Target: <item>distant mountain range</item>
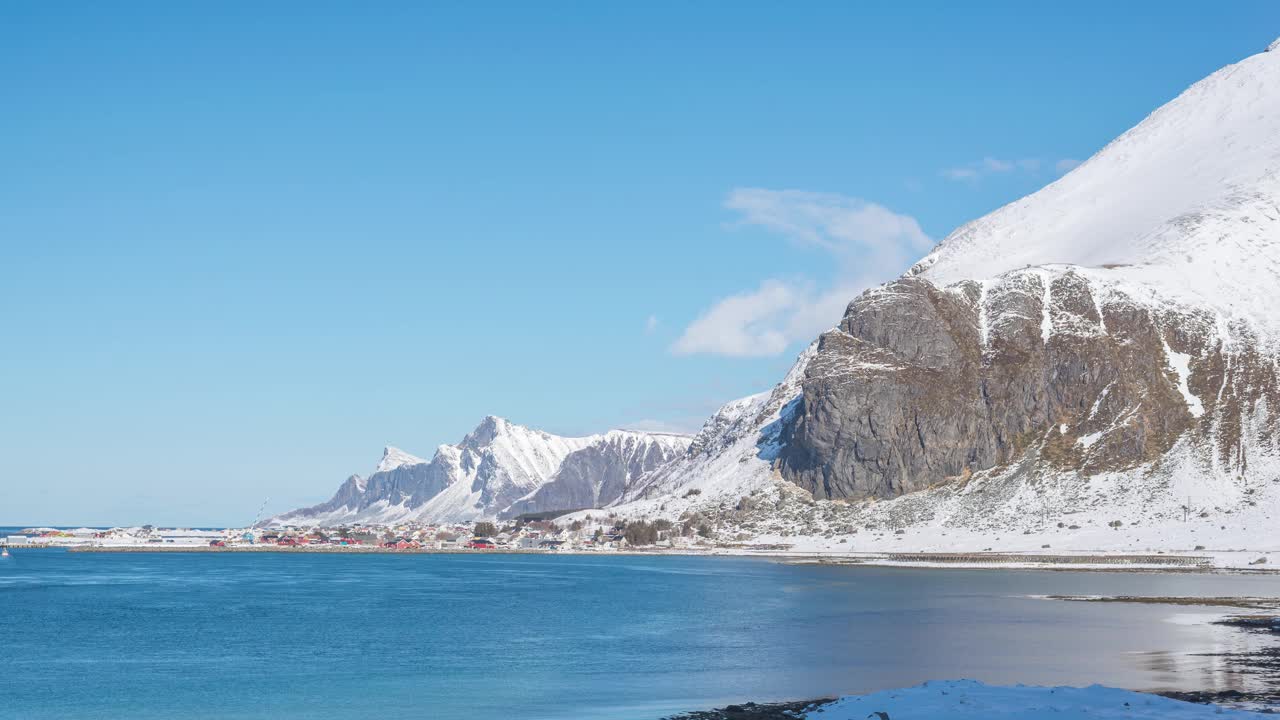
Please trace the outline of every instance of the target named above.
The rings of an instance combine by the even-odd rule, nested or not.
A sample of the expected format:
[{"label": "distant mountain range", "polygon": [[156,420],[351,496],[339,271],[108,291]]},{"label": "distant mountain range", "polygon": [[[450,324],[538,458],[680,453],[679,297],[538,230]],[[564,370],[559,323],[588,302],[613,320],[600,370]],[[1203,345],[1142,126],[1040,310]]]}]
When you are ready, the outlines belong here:
[{"label": "distant mountain range", "polygon": [[587,437],[569,438],[535,430],[489,415],[457,445],[440,445],[430,462],[393,447],[385,447],[382,459],[368,477],[353,475],[344,482],[328,502],[273,517],[269,523],[332,525],[346,522],[387,523],[409,521],[456,522],[514,516],[520,513],[600,507],[619,498],[623,488],[644,474],[667,463],[686,450],[691,438],[683,435],[615,430]]}]

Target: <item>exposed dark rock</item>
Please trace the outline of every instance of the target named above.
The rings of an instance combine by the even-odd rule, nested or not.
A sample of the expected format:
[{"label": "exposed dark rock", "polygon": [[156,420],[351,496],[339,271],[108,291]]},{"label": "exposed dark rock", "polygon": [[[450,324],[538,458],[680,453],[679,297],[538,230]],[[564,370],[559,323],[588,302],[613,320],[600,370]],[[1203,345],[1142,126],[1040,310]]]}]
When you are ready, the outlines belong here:
[{"label": "exposed dark rock", "polygon": [[793,720],[804,717],[808,713],[834,701],[834,697],[815,700],[783,702],[779,703],[757,703],[751,702],[726,706],[720,709],[690,712],[668,717],[664,720]]},{"label": "exposed dark rock", "polygon": [[1246,423],[1254,437],[1272,445],[1277,437],[1276,418],[1257,409],[1280,407],[1275,363],[1258,352],[1245,328],[1230,329],[1231,347],[1225,350],[1215,319],[1202,312],[1132,297],[1118,287],[1090,279],[1074,269],[1032,269],[1008,273],[983,285],[970,280],[943,288],[920,276],[907,276],[865,293],[851,303],[839,327],[823,335],[804,377],[802,406],[786,429],[779,465],[784,477],[821,498],[887,498],[967,479],[971,473],[1013,463],[1034,449],[1040,465],[1090,475],[1109,470],[1126,470],[1159,460],[1188,431],[1207,458],[1240,470],[1247,467]]}]

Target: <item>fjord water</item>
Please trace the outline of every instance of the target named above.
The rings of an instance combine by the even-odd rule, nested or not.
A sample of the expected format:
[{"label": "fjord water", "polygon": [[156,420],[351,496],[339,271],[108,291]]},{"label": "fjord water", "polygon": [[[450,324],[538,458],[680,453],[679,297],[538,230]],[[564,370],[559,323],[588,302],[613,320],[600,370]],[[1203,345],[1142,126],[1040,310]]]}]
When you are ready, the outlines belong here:
[{"label": "fjord water", "polygon": [[1245,636],[1236,630],[1170,621],[1171,616],[1211,609],[1048,601],[1030,596],[1050,594],[1237,595],[1280,596],[1280,581],[1272,577],[1006,571],[915,570],[783,565],[761,559],[657,556],[457,555],[340,555],[296,553],[73,553],[19,548],[0,567],[0,718],[320,718],[409,717],[638,719],[744,700],[805,698],[902,686],[940,678],[973,678],[1000,683],[1083,684],[1097,682],[1136,689],[1224,689],[1246,683],[1214,658],[1192,654],[1229,652]]}]

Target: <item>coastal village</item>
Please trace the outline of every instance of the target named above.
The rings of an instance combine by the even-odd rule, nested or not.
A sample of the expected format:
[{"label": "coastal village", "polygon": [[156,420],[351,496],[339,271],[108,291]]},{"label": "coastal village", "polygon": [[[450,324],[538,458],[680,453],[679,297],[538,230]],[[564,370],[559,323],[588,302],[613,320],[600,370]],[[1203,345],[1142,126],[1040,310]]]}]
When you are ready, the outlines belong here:
[{"label": "coastal village", "polygon": [[0,544],[10,548],[31,547],[60,547],[75,550],[175,550],[204,551],[235,550],[326,551],[547,552],[565,551],[586,552],[610,552],[637,548],[694,550],[713,548],[710,538],[662,521],[588,527],[577,521],[563,527],[550,519],[520,518],[502,523],[483,521],[445,524],[345,525],[338,527],[254,527],[219,529],[163,528],[148,525],[136,527],[56,529],[34,527],[0,538]]}]

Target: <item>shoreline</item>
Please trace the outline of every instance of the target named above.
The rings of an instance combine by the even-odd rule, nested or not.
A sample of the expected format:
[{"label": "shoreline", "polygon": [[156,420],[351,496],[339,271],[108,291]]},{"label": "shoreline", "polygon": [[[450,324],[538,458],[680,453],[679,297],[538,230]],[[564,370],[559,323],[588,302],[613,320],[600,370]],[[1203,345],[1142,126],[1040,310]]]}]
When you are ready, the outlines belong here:
[{"label": "shoreline", "polygon": [[10,550],[61,548],[76,553],[278,553],[286,554],[503,555],[641,556],[751,557],[768,559],[787,564],[932,569],[1039,570],[1106,572],[1146,572],[1268,574],[1280,573],[1280,567],[1242,567],[1217,565],[1212,556],[1196,554],[1142,554],[1097,552],[1059,553],[1055,554],[1004,552],[914,553],[822,553],[736,548],[670,549],[666,548],[611,550],[536,549],[504,548],[478,550],[462,548],[391,548],[357,545],[340,546],[328,545],[304,546],[244,545],[217,547],[198,545],[109,545],[34,544],[10,546]]},{"label": "shoreline", "polygon": [[808,713],[834,704],[840,698],[826,697],[812,700],[801,700],[764,703],[746,702],[713,709],[688,711],[662,718],[662,720],[794,720],[805,717]]},{"label": "shoreline", "polygon": [[[1037,692],[1050,694],[1083,694],[1100,691],[1128,697],[1123,715],[1115,715],[1116,707],[1103,707],[1068,708],[1072,717],[1076,717],[1075,709],[1087,714],[1100,711],[1107,713],[1098,717],[1130,717],[1127,711],[1131,701],[1145,698],[1141,704],[1150,706],[1157,697],[1164,701],[1176,701],[1178,717],[1206,718],[1212,716],[1260,718],[1275,714],[1276,706],[1269,703],[1258,704],[1253,707],[1240,707],[1223,703],[1247,703],[1250,695],[1229,690],[1223,693],[1164,691],[1160,692],[1134,691],[1096,685],[1084,688],[1065,686],[1052,687],[1019,685],[1014,688],[1007,686],[984,686],[988,693]],[[863,694],[811,700],[768,703],[749,702],[705,710],[696,710],[665,716],[662,720],[817,720],[830,711],[839,713],[843,705],[857,704],[875,697],[897,699],[903,695],[917,694],[931,686],[982,685],[973,681],[960,680],[956,681],[930,681],[908,688],[894,688]],[[1063,697],[1059,696],[1046,708],[1034,708],[1055,714],[1062,712]],[[886,713],[872,711],[867,718],[894,717]],[[861,718],[868,706],[859,712],[844,717]],[[960,707],[964,707],[965,699],[959,698]],[[979,717],[990,717],[985,710]],[[1017,710],[1029,711],[1033,708],[1023,707]],[[931,714],[930,719],[943,717]],[[963,717],[975,717],[969,713]],[[1152,717],[1145,713],[1141,717]]]}]

